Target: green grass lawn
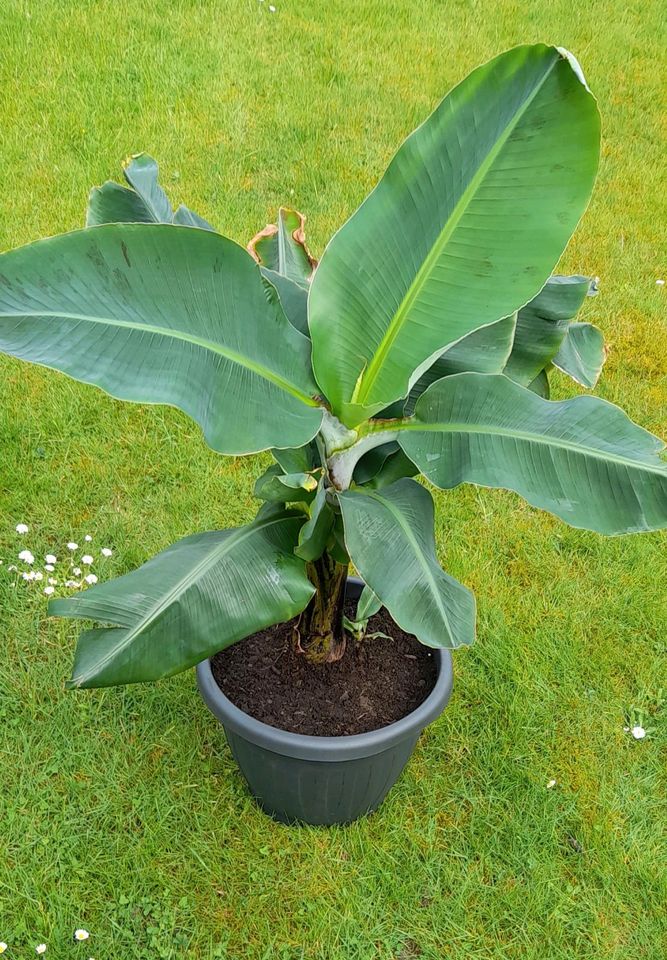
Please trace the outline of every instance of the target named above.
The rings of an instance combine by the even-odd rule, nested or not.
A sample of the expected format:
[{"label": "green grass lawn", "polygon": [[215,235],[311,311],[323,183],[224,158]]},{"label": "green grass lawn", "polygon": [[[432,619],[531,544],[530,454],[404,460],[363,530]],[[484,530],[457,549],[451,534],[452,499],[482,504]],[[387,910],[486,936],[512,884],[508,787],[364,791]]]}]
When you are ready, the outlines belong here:
[{"label": "green grass lawn", "polygon": [[[114,548],[102,576],[126,572],[186,533],[248,521],[253,511],[252,484],[268,457],[227,460],[207,450],[195,425],[173,409],[125,405],[56,374],[0,357],[0,764],[0,937],[14,960],[46,941],[47,959],[148,960],[181,956],[241,960],[496,960],[660,960],[666,956],[667,551],[665,535],[610,539],[571,529],[507,493],[469,488],[437,495],[439,556],[450,572],[476,591],[479,607],[478,644],[455,657],[455,692],[446,714],[426,732],[405,774],[377,815],[343,829],[285,828],[267,819],[250,801],[219,728],[196,694],[193,671],[152,686],[65,694],[76,628],[45,618],[46,599],[37,585],[13,585],[6,568],[21,546],[62,555],[68,539]],[[667,274],[663,11],[657,0],[553,1],[280,0],[267,1],[4,0],[0,22],[0,249],[82,225],[89,186],[119,175],[121,159],[143,149],[161,161],[162,179],[174,201],[187,203],[233,238],[246,242],[285,202],[307,212],[311,246],[319,254],[329,236],[372,187],[397,145],[449,88],[479,62],[518,42],[545,40],[569,47],[579,56],[603,114],[603,160],[595,196],[560,270],[601,276],[601,293],[585,310],[604,332],[611,351],[598,392],[655,433],[667,434],[667,289],[654,283]],[[638,719],[650,731],[635,742],[623,728]],[[74,945],[71,932],[80,925],[92,932],[87,945]],[[32,527],[22,540],[13,531],[18,521]]]}]

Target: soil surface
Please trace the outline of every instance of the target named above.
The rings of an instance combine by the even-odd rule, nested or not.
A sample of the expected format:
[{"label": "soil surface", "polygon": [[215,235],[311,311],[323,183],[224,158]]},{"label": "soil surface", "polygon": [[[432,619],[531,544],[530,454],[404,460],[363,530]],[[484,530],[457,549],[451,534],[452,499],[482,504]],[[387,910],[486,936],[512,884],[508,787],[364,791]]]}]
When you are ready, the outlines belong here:
[{"label": "soil surface", "polygon": [[[268,628],[235,644],[211,658],[212,672],[219,687],[234,704],[250,715],[270,725],[295,733],[320,736],[338,736],[356,734],[377,729],[402,718],[422,703],[435,686],[437,668],[433,652],[397,626],[384,609],[370,619],[368,634],[379,630],[393,639],[368,637],[358,644],[348,635],[346,652],[341,660],[333,664],[315,665],[295,649],[292,637],[295,620]],[[354,615],[356,603],[349,603],[345,609],[349,618]]]}]

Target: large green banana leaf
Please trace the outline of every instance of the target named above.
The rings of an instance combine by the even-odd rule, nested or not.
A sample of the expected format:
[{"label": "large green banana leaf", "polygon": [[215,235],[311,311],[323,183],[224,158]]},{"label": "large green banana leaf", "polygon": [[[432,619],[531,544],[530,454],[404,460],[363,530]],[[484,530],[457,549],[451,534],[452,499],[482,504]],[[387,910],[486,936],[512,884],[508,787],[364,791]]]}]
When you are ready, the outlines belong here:
[{"label": "large green banana leaf", "polygon": [[178,673],[247,636],[276,623],[287,621],[304,609],[314,592],[302,561],[292,553],[304,517],[289,512],[270,511],[245,527],[196,534],[182,539],[133,572],[84,591],[75,596],[51,601],[48,612],[53,615],[95,621],[109,626],[84,631],[79,637],[70,687],[99,687],[158,679]]},{"label": "large green banana leaf", "polygon": [[377,187],[330,243],[314,276],[308,304],[315,374],[336,415],[351,427],[409,393],[409,387],[440,352],[476,329],[508,316],[537,294],[551,272],[587,204],[596,173],[599,150],[599,115],[576,61],[565,51],[539,44],[515,48],[477,69],[447,96],[428,119],[402,145]]},{"label": "large green banana leaf", "polygon": [[562,402],[549,402],[503,376],[471,374],[447,377],[433,384],[417,402],[414,420],[398,433],[401,446],[428,479],[440,488],[451,488],[463,482],[515,490],[531,504],[555,514],[574,526],[612,535],[667,527],[667,466],[658,455],[665,448],[660,440],[630,421],[624,412],[608,402],[587,395]]},{"label": "large green banana leaf", "polygon": [[597,382],[606,358],[603,334],[598,328],[589,323],[572,323],[568,328],[567,334],[561,343],[558,351],[553,358],[554,365],[584,387],[593,388]]},{"label": "large green banana leaf", "polygon": [[575,275],[569,276],[553,275],[536,297],[518,312],[513,346],[504,371],[505,375],[524,386],[528,386],[552,361],[568,333],[570,322],[580,309],[591,288],[591,278]]},{"label": "large green banana leaf", "polygon": [[429,647],[455,647],[473,642],[475,629],[475,600],[470,591],[443,571],[438,563],[435,550],[433,501],[428,491],[414,480],[402,479],[380,491],[368,492],[358,487],[339,494],[344,524],[345,541],[350,557],[363,579],[398,625]]},{"label": "large green banana leaf", "polygon": [[167,403],[181,408],[199,423],[211,448],[223,453],[241,454],[278,446],[301,446],[318,431],[322,413],[312,398],[318,392],[310,372],[310,344],[286,319],[272,287],[265,283],[248,253],[232,241],[207,231],[166,225],[110,224],[40,241],[0,256],[0,351],[62,371],[77,379],[98,385],[117,398],[149,403]]}]

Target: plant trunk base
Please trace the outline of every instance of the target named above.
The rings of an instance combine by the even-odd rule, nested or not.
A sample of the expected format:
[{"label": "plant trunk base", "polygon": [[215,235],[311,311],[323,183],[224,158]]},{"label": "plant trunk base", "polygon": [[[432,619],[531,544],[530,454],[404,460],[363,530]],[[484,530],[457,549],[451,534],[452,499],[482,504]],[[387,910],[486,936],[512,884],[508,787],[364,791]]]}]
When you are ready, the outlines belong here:
[{"label": "plant trunk base", "polygon": [[316,588],[316,592],[308,606],[303,612],[294,631],[294,637],[297,649],[305,655],[311,662],[320,664],[338,662],[345,653],[346,643],[343,622],[347,565],[341,564],[325,553],[322,557],[308,565],[308,575]]},{"label": "plant trunk base", "polygon": [[346,638],[344,634],[341,638],[337,638],[330,634],[323,636],[310,636],[305,646],[301,643],[301,630],[297,627],[294,632],[294,637],[297,649],[307,657],[311,662],[320,664],[338,662],[344,655],[346,648]]}]

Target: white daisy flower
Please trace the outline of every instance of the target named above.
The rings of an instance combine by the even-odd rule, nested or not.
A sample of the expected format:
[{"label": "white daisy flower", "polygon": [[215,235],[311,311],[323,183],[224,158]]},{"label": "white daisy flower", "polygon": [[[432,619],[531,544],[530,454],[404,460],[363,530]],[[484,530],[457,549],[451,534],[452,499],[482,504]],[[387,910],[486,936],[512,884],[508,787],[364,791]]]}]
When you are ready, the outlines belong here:
[{"label": "white daisy flower", "polygon": [[24,523],[20,523],[16,525],[16,532],[20,534],[24,534],[28,532],[29,531],[29,527]]},{"label": "white daisy flower", "polygon": [[547,789],[552,789],[556,786],[557,782],[555,779],[552,779],[547,782]]},{"label": "white daisy flower", "polygon": [[13,564],[8,566],[8,571],[11,572],[17,571],[17,566]]},{"label": "white daisy flower", "polygon": [[74,933],[74,939],[78,941],[86,941],[89,937],[89,933],[84,929],[77,929]]},{"label": "white daisy flower", "polygon": [[76,576],[80,576],[82,572],[80,567],[74,567],[73,570],[74,575]]},{"label": "white daisy flower", "polygon": [[48,564],[54,564],[58,561],[57,560],[56,556],[52,554],[47,554],[45,557],[45,563]]},{"label": "white daisy flower", "polygon": [[44,945],[44,943],[37,945],[35,948],[35,952],[39,955],[40,955],[45,953],[47,948],[45,943]]},{"label": "white daisy flower", "polygon": [[74,542],[68,542],[67,545],[67,549],[71,551],[74,551],[78,549],[78,544]]},{"label": "white daisy flower", "polygon": [[92,573],[85,576],[85,582],[92,585],[98,582],[98,578],[94,573],[93,575]]},{"label": "white daisy flower", "polygon": [[665,285],[665,280],[663,279],[657,279],[656,281],[656,285],[661,286]]},{"label": "white daisy flower", "polygon": [[33,573],[34,574],[33,579],[37,580],[39,581],[43,579],[43,575],[40,570]]},{"label": "white daisy flower", "polygon": [[87,542],[92,542],[93,538],[91,535],[87,534],[86,536],[85,534],[84,540]]},{"label": "white daisy flower", "polygon": [[101,549],[101,552],[102,556],[107,557],[111,557],[113,552],[110,548],[105,547]]},{"label": "white daisy flower", "polygon": [[48,584],[51,585],[56,585],[58,584],[58,580],[54,578],[50,577],[48,579]]},{"label": "white daisy flower", "polygon": [[8,948],[8,945],[4,942],[0,942],[0,954],[4,953]]},{"label": "white daisy flower", "polygon": [[26,581],[30,581],[34,578],[34,574],[31,570],[30,572],[22,572],[21,577]]},{"label": "white daisy flower", "polygon": [[268,8],[271,13],[275,13],[276,11],[276,7],[272,5],[269,5],[269,8]]},{"label": "white daisy flower", "polygon": [[81,560],[82,564],[90,566],[93,562],[93,558],[94,559],[91,555],[87,554],[86,554],[82,556]]},{"label": "white daisy flower", "polygon": [[52,564],[46,564],[44,568],[46,571],[50,573],[54,572],[55,568],[56,567]]},{"label": "white daisy flower", "polygon": [[69,579],[70,580],[66,580],[65,585],[66,587],[71,588],[77,587],[80,585],[77,581]]},{"label": "white daisy flower", "polygon": [[55,587],[51,585],[45,587],[43,591],[45,595],[49,596],[52,595],[55,591]]},{"label": "white daisy flower", "polygon": [[646,732],[644,728],[639,725],[635,725],[631,731],[633,738],[637,740],[642,739],[646,736]]},{"label": "white daisy flower", "polygon": [[32,553],[27,549],[22,551],[18,554],[18,558],[29,564],[34,563],[34,557]]}]

